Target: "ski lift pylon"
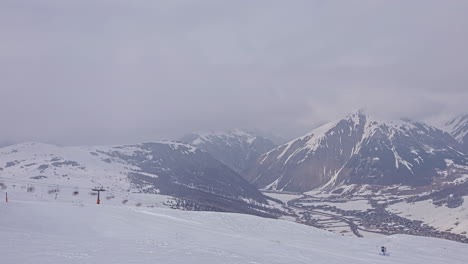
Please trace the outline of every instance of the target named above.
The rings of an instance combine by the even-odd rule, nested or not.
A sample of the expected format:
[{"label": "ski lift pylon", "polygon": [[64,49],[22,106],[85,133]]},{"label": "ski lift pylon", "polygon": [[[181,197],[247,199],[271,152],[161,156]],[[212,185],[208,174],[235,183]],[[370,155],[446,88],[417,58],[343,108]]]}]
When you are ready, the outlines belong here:
[{"label": "ski lift pylon", "polygon": [[58,193],[59,191],[58,185],[50,185],[48,191],[49,194]]}]

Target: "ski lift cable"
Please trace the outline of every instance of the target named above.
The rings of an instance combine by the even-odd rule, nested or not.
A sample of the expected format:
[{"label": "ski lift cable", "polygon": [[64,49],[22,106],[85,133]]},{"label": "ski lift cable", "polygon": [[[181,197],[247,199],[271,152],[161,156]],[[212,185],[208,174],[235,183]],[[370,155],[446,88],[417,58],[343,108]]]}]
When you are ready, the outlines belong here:
[{"label": "ski lift cable", "polygon": [[48,183],[44,183],[33,181],[28,180],[16,179],[10,178],[0,177],[0,181],[12,182],[17,183],[29,184],[38,185],[49,186],[53,185],[54,186],[58,186],[64,188],[72,188],[76,187],[83,188],[90,188],[88,187],[73,185],[55,184]]},{"label": "ski lift cable", "polygon": [[103,188],[105,187],[101,185],[97,185],[100,187],[93,187],[73,185],[49,184],[51,183],[40,183],[32,181],[25,180],[0,177],[0,183],[4,182],[11,183],[15,183],[29,186],[34,188],[36,185],[46,187],[49,189],[49,192],[56,192],[60,189],[72,189],[74,194],[74,195],[78,195],[80,190],[89,190],[94,191],[93,189],[99,188]]},{"label": "ski lift cable", "polygon": [[0,177],[0,183],[1,181],[25,184],[30,184],[43,186],[47,187],[52,186],[62,188],[69,188],[74,189],[78,188],[83,189],[92,189],[96,187],[72,185],[57,184],[43,183],[32,181],[27,180],[17,179],[10,178]]},{"label": "ski lift cable", "polygon": [[[10,178],[4,177],[0,177],[0,183],[5,182],[12,183],[25,184],[29,184],[47,187],[47,188],[52,187],[57,187],[63,189],[74,189],[72,190],[81,189],[93,191],[93,189],[100,188],[104,188],[109,189],[109,187],[106,187],[102,185],[97,185],[94,187],[85,186],[71,185],[57,184],[43,183],[34,181],[19,179]],[[132,197],[131,200],[138,203],[144,203],[147,201],[144,199],[139,198],[135,197]]]}]

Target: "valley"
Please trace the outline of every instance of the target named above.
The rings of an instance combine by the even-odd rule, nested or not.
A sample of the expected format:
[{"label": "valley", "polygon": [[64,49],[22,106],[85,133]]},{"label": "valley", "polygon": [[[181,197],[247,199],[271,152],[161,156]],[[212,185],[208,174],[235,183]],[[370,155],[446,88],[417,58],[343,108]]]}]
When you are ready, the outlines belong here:
[{"label": "valley", "polygon": [[[468,219],[468,209],[465,205],[457,209],[458,214],[453,210],[448,214],[455,214],[445,219],[444,226],[432,226],[427,216],[439,211],[443,211],[445,207],[436,207],[423,212],[424,216],[414,216],[406,214],[416,210],[411,198],[404,200],[397,197],[368,197],[370,196],[347,198],[321,195],[315,196],[308,194],[296,194],[266,191],[266,195],[284,201],[283,209],[294,215],[294,219],[288,219],[301,223],[323,229],[346,236],[367,237],[385,236],[395,234],[404,234],[440,238],[451,240],[468,244],[468,238],[466,234],[466,220],[463,224],[459,222]],[[406,206],[406,210],[401,210]]]}]

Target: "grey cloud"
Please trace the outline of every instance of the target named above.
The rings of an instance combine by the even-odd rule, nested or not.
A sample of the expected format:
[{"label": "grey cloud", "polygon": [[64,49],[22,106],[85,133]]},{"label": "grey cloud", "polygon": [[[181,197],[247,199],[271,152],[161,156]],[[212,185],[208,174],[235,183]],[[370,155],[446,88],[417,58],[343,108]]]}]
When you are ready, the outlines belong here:
[{"label": "grey cloud", "polygon": [[468,89],[468,54],[464,51],[468,43],[468,2],[461,1],[219,1],[212,0],[122,1],[99,0],[65,1],[51,0],[33,1],[4,0],[0,4],[0,103],[1,141],[43,141],[64,144],[106,144],[127,143],[176,137],[190,131],[240,127],[272,131],[288,137],[300,135],[327,120],[339,117],[355,109],[366,108],[371,112],[386,118],[405,117],[428,120],[441,116],[467,111]]}]

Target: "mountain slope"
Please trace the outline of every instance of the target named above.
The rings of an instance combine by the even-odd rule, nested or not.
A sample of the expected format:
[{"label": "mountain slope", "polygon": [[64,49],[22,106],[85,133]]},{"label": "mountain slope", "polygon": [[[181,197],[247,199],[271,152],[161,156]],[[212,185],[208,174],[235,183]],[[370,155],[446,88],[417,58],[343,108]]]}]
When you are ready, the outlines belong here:
[{"label": "mountain slope", "polygon": [[450,133],[462,146],[463,151],[468,154],[468,114],[464,114],[456,117],[450,120],[441,126],[442,129]]},{"label": "mountain slope", "polygon": [[196,134],[190,134],[185,136],[180,140],[183,142],[204,150],[211,154],[212,156],[228,166],[238,173],[243,175],[247,169],[254,165],[258,157],[262,154],[272,149],[276,146],[271,140],[242,131],[238,130],[231,130],[233,131],[204,133]]},{"label": "mountain slope", "polygon": [[[280,220],[267,219],[248,215],[207,212],[191,212],[154,208],[132,208],[120,206],[92,205],[76,206],[72,204],[39,202],[14,202],[0,204],[0,248],[2,264],[31,263],[47,263],[51,264],[68,263],[133,263],[200,264],[269,263],[274,264],[297,263],[320,263],[341,264],[345,261],[350,264],[384,263],[417,264],[421,263],[432,264],[446,263],[457,264],[466,263],[467,244],[439,239],[400,235],[370,239],[365,238],[345,237],[308,226]],[[390,257],[379,256],[379,246],[387,246]]]},{"label": "mountain slope", "polygon": [[196,202],[202,208],[215,210],[241,212],[250,212],[249,203],[265,203],[265,198],[255,187],[250,184],[239,175],[207,153],[192,146],[171,142],[161,142],[127,146],[69,147],[60,147],[38,143],[27,143],[10,146],[0,149],[0,177],[7,179],[27,181],[31,183],[87,187],[104,186],[108,191],[122,193],[128,192],[149,193],[167,195]]},{"label": "mountain slope", "polygon": [[260,156],[255,167],[247,175],[247,179],[260,188],[276,190],[305,192],[319,187],[333,188],[343,184],[368,184],[383,185],[398,184],[414,186],[430,184],[433,177],[439,176],[439,170],[447,169],[446,160],[450,160],[458,164],[467,165],[467,160],[465,155],[459,151],[459,145],[449,134],[428,125],[410,120],[384,121],[375,119],[362,112],[357,112],[341,120],[324,125],[303,136]]}]

